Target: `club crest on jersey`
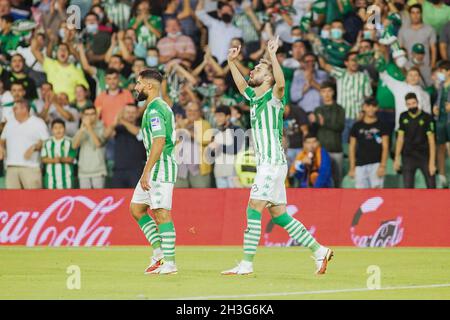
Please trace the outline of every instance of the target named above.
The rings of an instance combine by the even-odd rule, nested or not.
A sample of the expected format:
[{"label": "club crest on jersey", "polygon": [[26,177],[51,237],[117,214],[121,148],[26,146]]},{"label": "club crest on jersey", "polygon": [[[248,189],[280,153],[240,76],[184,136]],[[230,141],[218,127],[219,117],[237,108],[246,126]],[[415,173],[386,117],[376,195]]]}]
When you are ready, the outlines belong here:
[{"label": "club crest on jersey", "polygon": [[251,118],[255,118],[256,114],[256,105],[254,105],[253,108],[251,108],[250,112]]},{"label": "club crest on jersey", "polygon": [[152,118],[151,119],[151,126],[152,130],[161,130],[161,125],[160,118],[156,117]]}]

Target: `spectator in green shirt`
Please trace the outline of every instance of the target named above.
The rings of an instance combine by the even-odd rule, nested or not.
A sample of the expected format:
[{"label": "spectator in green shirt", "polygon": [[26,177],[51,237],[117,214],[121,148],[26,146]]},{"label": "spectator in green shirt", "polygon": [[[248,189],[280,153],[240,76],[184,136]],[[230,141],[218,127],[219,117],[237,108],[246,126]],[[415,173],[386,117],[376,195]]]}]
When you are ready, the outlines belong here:
[{"label": "spectator in green shirt", "polygon": [[0,53],[8,53],[17,49],[20,41],[20,37],[12,32],[12,25],[14,21],[12,15],[8,14],[1,17],[0,18]]},{"label": "spectator in green shirt", "polygon": [[330,65],[340,67],[344,67],[347,53],[351,50],[351,46],[343,39],[344,31],[344,27],[342,22],[338,20],[332,21],[330,33],[331,39],[321,39],[324,58]]},{"label": "spectator in green shirt", "polygon": [[136,16],[131,19],[129,26],[130,27],[135,30],[136,35],[138,43],[143,44],[147,48],[156,46],[157,40],[161,37],[163,28],[162,25],[162,20],[160,16],[152,15],[151,12],[150,1],[143,0],[138,3],[136,12]]}]

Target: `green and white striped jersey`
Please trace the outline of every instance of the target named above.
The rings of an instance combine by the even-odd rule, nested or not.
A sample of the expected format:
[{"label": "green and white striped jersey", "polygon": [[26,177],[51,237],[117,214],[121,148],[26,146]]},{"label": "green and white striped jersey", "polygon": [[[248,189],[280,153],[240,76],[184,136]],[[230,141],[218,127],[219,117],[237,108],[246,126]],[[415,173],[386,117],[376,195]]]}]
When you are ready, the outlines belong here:
[{"label": "green and white striped jersey", "polygon": [[[66,164],[58,163],[56,164],[45,164],[44,187],[47,189],[69,189],[74,187],[74,164]],[[71,139],[67,137],[57,140],[53,137],[44,142],[41,151],[41,157],[47,157],[53,159],[57,157],[67,157],[76,158],[76,152],[72,147]]]},{"label": "green and white striped jersey", "polygon": [[365,98],[372,96],[372,89],[369,76],[364,72],[349,73],[346,69],[335,67],[332,68],[331,75],[336,79],[337,89],[337,103],[341,105],[345,110],[345,115],[346,119],[357,119],[360,113]]},{"label": "green and white striped jersey", "polygon": [[245,89],[244,96],[249,102],[250,106],[250,110],[252,134],[256,155],[258,165],[263,164],[281,165],[286,163],[286,157],[282,146],[283,126],[283,120],[284,106],[283,101],[273,96],[272,89],[267,90],[261,97],[257,97],[253,88],[249,86]]},{"label": "green and white striped jersey", "polygon": [[169,106],[164,100],[159,97],[157,97],[148,104],[143,116],[141,127],[144,145],[147,152],[147,157],[149,156],[153,141],[156,137],[165,137],[165,144],[160,158],[156,163],[151,172],[151,177],[152,181],[158,181],[162,182],[175,183],[177,175],[177,164],[175,160],[175,145],[176,139],[175,122],[175,118],[171,108]]}]

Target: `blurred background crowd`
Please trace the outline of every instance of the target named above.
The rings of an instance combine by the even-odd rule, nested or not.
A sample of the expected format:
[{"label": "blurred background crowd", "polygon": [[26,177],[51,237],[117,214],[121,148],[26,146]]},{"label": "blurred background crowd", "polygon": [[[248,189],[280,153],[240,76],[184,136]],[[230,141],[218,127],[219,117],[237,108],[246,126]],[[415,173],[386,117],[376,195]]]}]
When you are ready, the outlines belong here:
[{"label": "blurred background crowd", "polygon": [[[0,0],[0,187],[15,189],[50,188],[133,188],[139,180],[146,158],[140,131],[140,119],[146,106],[136,103],[133,91],[138,73],[145,68],[157,68],[164,76],[162,96],[174,110],[177,129],[184,129],[185,135],[177,144],[184,151],[176,155],[180,158],[177,187],[216,188],[249,187],[257,169],[251,141],[242,143],[232,135],[237,130],[250,128],[250,107],[234,86],[227,64],[228,48],[242,46],[237,66],[245,77],[264,55],[267,41],[278,34],[282,43],[276,56],[282,65],[286,80],[283,142],[290,170],[287,184],[291,187],[344,187],[371,188],[394,187],[448,187],[446,174],[449,170],[448,151],[450,136],[450,8],[448,0],[167,0]],[[202,161],[205,152],[213,156],[213,161]]]}]

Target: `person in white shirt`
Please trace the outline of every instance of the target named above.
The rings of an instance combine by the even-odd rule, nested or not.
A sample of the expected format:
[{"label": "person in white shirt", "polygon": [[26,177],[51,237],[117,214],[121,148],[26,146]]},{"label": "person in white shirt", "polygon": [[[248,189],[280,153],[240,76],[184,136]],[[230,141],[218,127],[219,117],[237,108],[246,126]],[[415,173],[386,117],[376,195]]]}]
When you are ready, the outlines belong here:
[{"label": "person in white shirt", "polygon": [[420,86],[421,77],[420,76],[420,72],[417,68],[413,67],[408,70],[405,81],[401,81],[397,80],[392,77],[385,71],[380,74],[380,78],[391,91],[394,95],[395,101],[395,105],[396,125],[395,130],[398,130],[400,114],[408,110],[406,105],[405,98],[407,93],[412,92],[416,94],[419,102],[420,109],[426,112],[431,114],[431,103],[429,94]]},{"label": "person in white shirt", "polygon": [[30,106],[26,100],[20,100],[15,102],[13,109],[14,113],[14,118],[8,121],[5,126],[0,137],[0,160],[5,159],[6,169],[6,189],[38,189],[42,187],[42,175],[40,169],[40,158],[39,151],[42,147],[42,143],[49,137],[47,126],[43,120],[37,117],[30,115]]},{"label": "person in white shirt", "polygon": [[232,24],[232,20],[234,12],[231,5],[224,3],[218,10],[219,20],[212,17],[204,10],[204,0],[199,0],[196,10],[196,14],[198,18],[208,29],[208,44],[213,56],[217,58],[219,65],[226,61],[231,40],[234,38],[242,38],[242,31]]}]

